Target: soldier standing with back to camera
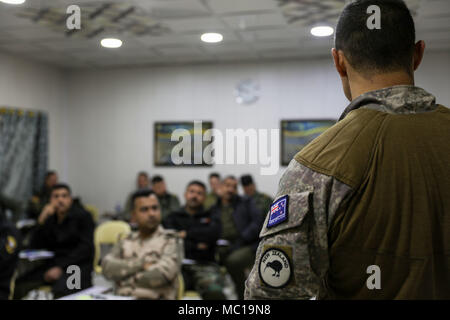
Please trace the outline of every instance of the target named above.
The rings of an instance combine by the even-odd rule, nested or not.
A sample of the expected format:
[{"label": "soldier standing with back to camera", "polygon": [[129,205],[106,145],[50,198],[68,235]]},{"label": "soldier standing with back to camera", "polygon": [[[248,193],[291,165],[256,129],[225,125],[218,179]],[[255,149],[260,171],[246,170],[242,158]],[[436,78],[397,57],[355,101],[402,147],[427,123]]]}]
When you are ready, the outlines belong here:
[{"label": "soldier standing with back to camera", "polygon": [[[415,26],[409,10],[402,0],[370,0],[353,2],[346,6],[338,22],[332,55],[346,95],[351,102],[335,125],[313,141],[295,156],[281,179],[278,193],[264,224],[254,266],[246,284],[246,299],[309,299],[314,297],[328,299],[450,299],[450,110],[437,104],[434,96],[414,84],[414,72],[422,62],[425,46],[423,41],[415,42]],[[367,9],[374,4],[381,9],[381,29],[369,29]],[[369,281],[372,272],[377,270],[381,281]]]}]

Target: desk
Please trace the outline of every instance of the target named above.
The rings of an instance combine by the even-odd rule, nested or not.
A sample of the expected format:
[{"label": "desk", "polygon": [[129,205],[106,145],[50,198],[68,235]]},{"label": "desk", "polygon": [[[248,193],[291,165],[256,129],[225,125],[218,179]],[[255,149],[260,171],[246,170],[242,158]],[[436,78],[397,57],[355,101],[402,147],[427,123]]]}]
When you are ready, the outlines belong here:
[{"label": "desk", "polygon": [[107,293],[106,292],[112,291],[111,288],[100,286],[93,286],[93,287],[80,291],[74,294],[63,297],[57,300],[135,300],[135,298],[133,297],[118,296]]}]

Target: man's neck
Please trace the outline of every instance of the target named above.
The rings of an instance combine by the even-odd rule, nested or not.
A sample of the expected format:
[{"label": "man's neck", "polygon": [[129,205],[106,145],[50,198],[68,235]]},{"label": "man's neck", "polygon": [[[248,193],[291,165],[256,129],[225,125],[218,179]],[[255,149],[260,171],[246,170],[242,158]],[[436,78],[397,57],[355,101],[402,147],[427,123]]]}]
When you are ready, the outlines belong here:
[{"label": "man's neck", "polygon": [[158,228],[156,228],[152,230],[148,230],[142,231],[144,230],[139,230],[139,238],[143,240],[150,238],[155,233]]},{"label": "man's neck", "polygon": [[67,212],[62,212],[58,211],[56,214],[58,223],[62,223],[62,221],[63,221],[65,217]]},{"label": "man's neck", "polygon": [[370,79],[365,78],[359,75],[355,75],[353,80],[350,83],[351,92],[353,100],[361,95],[371,91],[379,90],[385,88],[402,85],[414,85],[414,78],[409,75],[405,72],[395,72],[391,73],[371,76]]}]

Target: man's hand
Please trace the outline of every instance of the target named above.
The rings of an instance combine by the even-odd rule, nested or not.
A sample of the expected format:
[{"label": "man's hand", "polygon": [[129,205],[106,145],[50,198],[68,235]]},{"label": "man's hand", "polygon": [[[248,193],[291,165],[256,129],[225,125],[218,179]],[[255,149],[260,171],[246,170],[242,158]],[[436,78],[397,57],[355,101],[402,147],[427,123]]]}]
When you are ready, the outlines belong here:
[{"label": "man's hand", "polygon": [[186,239],[186,231],[182,230],[184,231],[179,231],[178,234],[179,237],[184,239],[185,237]]},{"label": "man's hand", "polygon": [[60,267],[52,267],[51,269],[47,270],[45,274],[44,275],[44,280],[47,282],[54,282],[58,280],[62,275],[63,271]]},{"label": "man's hand", "polygon": [[56,211],[54,206],[51,204],[47,204],[43,209],[38,219],[38,223],[41,225],[43,225],[49,216],[53,215]]}]

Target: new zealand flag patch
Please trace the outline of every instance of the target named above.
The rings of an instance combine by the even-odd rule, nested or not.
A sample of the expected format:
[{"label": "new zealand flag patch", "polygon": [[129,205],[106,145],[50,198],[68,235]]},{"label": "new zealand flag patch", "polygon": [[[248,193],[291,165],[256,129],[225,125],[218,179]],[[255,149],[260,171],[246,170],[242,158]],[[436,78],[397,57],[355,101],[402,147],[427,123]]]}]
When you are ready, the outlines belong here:
[{"label": "new zealand flag patch", "polygon": [[273,227],[287,220],[288,216],[288,195],[285,195],[274,202],[271,206],[270,213],[268,221],[267,228]]}]

